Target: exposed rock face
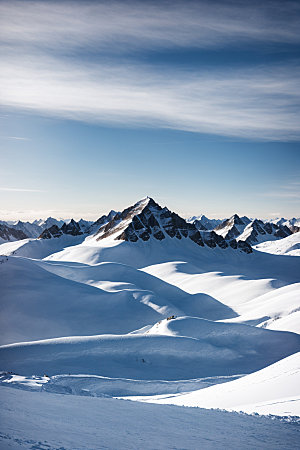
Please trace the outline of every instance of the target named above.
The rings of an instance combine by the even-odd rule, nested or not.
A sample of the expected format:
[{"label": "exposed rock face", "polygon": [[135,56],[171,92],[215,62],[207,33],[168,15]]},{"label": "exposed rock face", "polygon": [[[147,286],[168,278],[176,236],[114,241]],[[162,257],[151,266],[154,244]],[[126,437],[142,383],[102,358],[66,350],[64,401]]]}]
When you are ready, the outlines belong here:
[{"label": "exposed rock face", "polygon": [[187,221],[189,223],[194,223],[198,230],[204,230],[202,231],[208,230],[212,230],[216,228],[219,224],[223,222],[223,220],[219,219],[210,219],[205,216],[206,215],[200,214],[202,215],[190,217]]},{"label": "exposed rock face", "polygon": [[279,225],[272,223],[265,223],[260,220],[256,219],[248,224],[245,228],[243,232],[237,239],[238,242],[244,242],[250,245],[256,244],[262,241],[262,237],[266,241],[272,238],[276,238],[280,239],[288,236],[292,234],[292,232],[287,226],[283,225]]},{"label": "exposed rock face", "polygon": [[27,222],[19,221],[15,224],[10,226],[10,227],[16,229],[14,230],[18,230],[23,231],[26,236],[30,238],[35,238],[39,236],[41,232],[41,227],[33,223]]},{"label": "exposed rock face", "polygon": [[116,213],[115,211],[111,211],[108,216],[104,216],[100,217],[97,221],[91,224],[91,223],[82,219],[77,222],[73,219],[68,223],[64,223],[61,227],[55,224],[50,227],[46,229],[40,234],[39,239],[45,239],[58,238],[63,235],[68,235],[75,236],[92,234],[101,227],[101,225],[105,224],[114,217]]},{"label": "exposed rock face", "polygon": [[241,234],[245,227],[250,221],[251,220],[246,217],[241,218],[236,214],[234,215],[217,226],[214,230],[217,234],[221,235],[224,239],[229,241],[233,239],[234,239]]},{"label": "exposed rock face", "polygon": [[71,220],[68,224],[64,223],[61,228],[60,230],[61,230],[63,234],[68,234],[73,236],[77,236],[83,234],[83,233],[78,222],[74,221],[74,219],[71,219]]},{"label": "exposed rock face", "polygon": [[62,236],[63,232],[61,230],[57,225],[54,225],[49,228],[43,231],[39,237],[39,239],[46,239],[57,238],[61,236]]},{"label": "exposed rock face", "polygon": [[[236,244],[232,241],[237,241],[237,245],[241,247],[245,243],[251,246],[260,242],[275,238],[280,239],[293,233],[286,225],[279,225],[269,222],[264,222],[261,220],[256,219],[252,221],[245,216],[240,218],[237,214],[226,220],[215,228],[215,232],[223,237],[227,241],[230,243],[231,247],[235,248]],[[244,251],[246,251],[245,247]]]},{"label": "exposed rock face", "polygon": [[93,234],[99,230],[100,227],[109,222],[114,218],[116,214],[120,214],[113,210],[112,209],[108,215],[104,215],[102,216],[89,226],[86,230],[88,234]]},{"label": "exposed rock face", "polygon": [[197,219],[193,222],[192,222],[199,231],[206,231],[209,229],[205,227],[207,226],[204,226],[201,220],[197,220]]},{"label": "exposed rock face", "polygon": [[54,225],[47,229],[43,231],[39,237],[39,239],[45,239],[58,238],[63,235],[70,235],[75,236],[82,235],[83,233],[80,226],[78,222],[77,222],[72,219],[68,224],[64,223],[60,228],[56,225]]},{"label": "exposed rock face", "polygon": [[[95,235],[98,241],[110,237],[116,240],[121,240],[133,242],[137,242],[138,240],[147,241],[151,238],[161,241],[168,237],[178,239],[190,239],[201,247],[206,246],[213,248],[218,247],[226,249],[229,245],[224,238],[213,231],[199,231],[193,223],[188,223],[180,216],[164,207],[163,208],[150,198],[146,198],[121,212],[116,214],[111,221],[102,226]],[[251,254],[252,250],[249,245],[238,245],[236,242],[236,247]]]},{"label": "exposed rock face", "polygon": [[0,224],[0,239],[2,239],[5,241],[12,241],[26,239],[29,237],[21,230],[18,230],[8,226],[4,224]]}]

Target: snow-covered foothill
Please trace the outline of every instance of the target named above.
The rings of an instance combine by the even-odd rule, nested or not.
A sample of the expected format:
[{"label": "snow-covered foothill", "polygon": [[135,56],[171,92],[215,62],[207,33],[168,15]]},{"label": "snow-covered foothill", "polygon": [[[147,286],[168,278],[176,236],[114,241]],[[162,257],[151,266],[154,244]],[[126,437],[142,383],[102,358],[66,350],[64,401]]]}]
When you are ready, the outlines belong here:
[{"label": "snow-covered foothill", "polygon": [[[164,396],[149,398],[143,398],[143,400],[157,403],[199,407],[224,409],[232,411],[242,411],[248,413],[271,414],[285,416],[292,416],[300,414],[300,353],[296,353],[259,371],[232,381],[203,389],[189,393],[178,394],[174,396]],[[136,399],[141,400],[138,396]]]}]

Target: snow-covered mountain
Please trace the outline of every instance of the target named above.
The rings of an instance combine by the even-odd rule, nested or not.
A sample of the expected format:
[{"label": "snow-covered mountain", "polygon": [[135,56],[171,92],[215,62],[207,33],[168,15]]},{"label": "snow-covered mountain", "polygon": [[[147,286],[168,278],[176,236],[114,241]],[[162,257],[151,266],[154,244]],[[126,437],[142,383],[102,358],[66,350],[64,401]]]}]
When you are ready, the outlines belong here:
[{"label": "snow-covered mountain", "polygon": [[63,223],[60,227],[56,224],[51,225],[49,228],[45,228],[43,232],[38,236],[41,239],[45,239],[58,238],[65,234],[66,235],[78,236],[83,234],[90,235],[96,231],[102,226],[112,220],[116,213],[115,211],[111,211],[108,215],[104,215],[94,222],[88,221],[81,219],[77,222],[73,219],[69,221]]},{"label": "snow-covered mountain", "polygon": [[27,238],[27,235],[21,230],[17,230],[12,227],[8,227],[8,226],[4,224],[0,224],[0,243],[8,241],[13,241],[25,239]]},{"label": "snow-covered mountain", "polygon": [[[105,400],[114,412],[119,404],[115,397],[128,398],[140,402],[153,402],[159,405],[146,405],[123,401],[126,418],[129,408],[149,408],[151,415],[155,408],[169,408],[170,413],[179,412],[180,423],[190,423],[186,410],[172,404],[250,412],[277,414],[283,416],[300,415],[298,396],[300,336],[300,260],[297,254],[298,232],[281,239],[282,230],[289,233],[284,225],[272,224],[235,215],[218,225],[216,230],[203,230],[148,197],[121,212],[112,211],[91,224],[82,220],[50,225],[36,238],[0,243],[0,295],[1,306],[0,325],[0,385],[2,404],[1,423],[12,417],[17,417],[17,428],[25,422],[20,413],[20,404],[30,414],[45,415],[53,421],[60,401],[67,408],[79,403],[85,412],[90,399],[94,402],[95,412]],[[197,414],[206,417],[217,412],[197,409]],[[229,430],[238,415],[218,412],[229,416]],[[268,243],[253,245],[254,239],[269,239]],[[191,443],[190,449],[199,446],[199,438]],[[65,441],[55,442],[49,438],[56,449]],[[253,418],[244,417],[246,429]],[[37,441],[34,436],[29,437],[30,447]],[[97,448],[98,444],[89,440],[89,448]],[[47,411],[47,402],[51,402],[51,411]],[[27,428],[24,424],[22,445]],[[278,422],[269,420],[268,427]],[[13,437],[17,437],[16,430],[10,432]],[[4,439],[0,434],[0,447]]]},{"label": "snow-covered mountain", "polygon": [[43,228],[38,225],[34,223],[19,221],[17,222],[15,222],[11,227],[15,229],[15,230],[19,230],[23,231],[27,238],[35,238],[39,236],[41,232],[42,229]]},{"label": "snow-covered mountain", "polygon": [[234,249],[238,248],[247,253],[251,253],[251,247],[235,241],[228,244],[224,239],[213,232],[200,232],[193,223],[189,223],[175,213],[170,211],[167,207],[163,208],[159,205],[151,198],[148,197],[138,202],[134,205],[115,215],[111,221],[101,227],[95,234],[96,242],[107,238],[132,242],[154,240],[161,241],[167,238],[182,240],[190,239],[197,245],[202,247],[207,246],[212,248],[219,247],[224,249],[230,245]]},{"label": "snow-covered mountain", "polygon": [[289,219],[283,218],[276,218],[274,219],[264,220],[264,222],[269,222],[277,225],[281,225],[286,226],[289,228],[297,227],[300,228],[300,218],[293,218]]},{"label": "snow-covered mountain", "polygon": [[245,227],[249,224],[250,220],[249,218],[245,217],[241,218],[236,214],[231,217],[227,219],[217,226],[214,230],[217,234],[221,235],[224,239],[229,240],[236,238],[241,234]]},{"label": "snow-covered mountain", "polygon": [[255,219],[246,226],[241,234],[237,238],[238,241],[242,241],[252,245],[268,240],[275,239],[281,239],[286,237],[292,234],[290,229],[284,225],[278,225],[270,223],[265,223],[261,220]]},{"label": "snow-covered mountain", "polygon": [[50,217],[46,218],[48,219],[38,219],[32,222],[33,224],[39,226],[42,231],[45,229],[49,228],[54,225],[61,227],[64,223],[65,221],[61,219],[57,219]]},{"label": "snow-covered mountain", "polygon": [[[56,237],[61,234],[57,232],[58,229],[62,229],[63,226],[67,227],[71,223],[75,222],[73,219],[65,221],[56,219],[50,217],[45,220],[43,219],[36,220],[32,222],[26,222],[20,221],[9,223],[1,220],[0,224],[9,227],[17,232],[22,232],[24,233],[23,237],[17,239],[37,238],[41,235],[44,230],[53,230],[44,234],[50,236],[52,232]],[[81,219],[77,222],[82,233],[87,233],[91,226],[94,222]],[[9,240],[8,236],[12,236],[11,233],[3,233],[3,240],[8,241],[12,239],[11,237]],[[70,234],[71,225],[66,234]]]},{"label": "snow-covered mountain", "polygon": [[202,214],[198,216],[193,216],[187,219],[187,222],[192,223],[194,223],[196,227],[200,230],[212,230],[218,226],[219,224],[223,222],[223,220],[221,219],[211,219],[207,218],[204,214]]},{"label": "snow-covered mountain", "polygon": [[251,246],[267,240],[276,239],[281,239],[292,234],[292,231],[285,225],[266,222],[257,219],[251,220],[245,216],[241,218],[236,214],[226,220],[216,227],[214,231],[228,241],[234,239],[238,242],[243,242],[248,244]]},{"label": "snow-covered mountain", "polygon": [[85,224],[84,224],[77,222],[73,219],[68,223],[63,223],[63,224],[60,228],[56,225],[52,225],[51,227],[44,230],[39,237],[39,239],[45,239],[58,238],[65,234],[67,235],[78,236],[84,234],[84,230],[86,230],[86,228]]}]

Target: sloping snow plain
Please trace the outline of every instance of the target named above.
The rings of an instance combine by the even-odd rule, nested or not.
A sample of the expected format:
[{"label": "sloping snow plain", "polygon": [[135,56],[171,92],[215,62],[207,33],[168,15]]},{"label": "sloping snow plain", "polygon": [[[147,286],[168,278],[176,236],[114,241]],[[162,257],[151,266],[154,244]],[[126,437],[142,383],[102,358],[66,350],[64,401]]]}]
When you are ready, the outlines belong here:
[{"label": "sloping snow plain", "polygon": [[296,256],[272,254],[254,250],[251,254],[231,249],[200,247],[190,240],[184,241],[168,237],[161,241],[133,242],[115,241],[111,236],[98,242],[94,236],[73,238],[68,236],[44,241],[33,239],[0,245],[0,267],[1,325],[0,370],[5,371],[1,379],[1,448],[62,448],[66,449],[103,448],[243,448],[297,448],[296,418],[289,418],[292,424],[280,422],[277,418],[265,418],[179,406],[153,405],[101,397],[124,397],[136,400],[267,414],[282,416],[300,416],[299,395],[299,357],[300,259]]},{"label": "sloping snow plain", "polygon": [[296,256],[300,256],[300,231],[280,240],[272,241],[266,241],[256,245],[252,247],[259,251],[272,254],[283,255]]},{"label": "sloping snow plain", "polygon": [[133,398],[142,401],[148,401],[156,403],[207,408],[213,408],[224,409],[232,411],[242,411],[248,413],[270,414],[292,416],[299,414],[300,402],[300,387],[299,383],[300,367],[300,354],[299,352],[282,360],[259,371],[238,379],[221,384],[187,393],[165,396],[156,396],[147,398],[137,397]]},{"label": "sloping snow plain", "polygon": [[220,450],[226,448],[247,450],[260,449],[294,449],[298,446],[299,432],[295,423],[287,423],[274,419],[218,411],[162,405],[153,405],[114,399],[59,395],[46,392],[30,392],[22,390],[0,387],[1,397],[1,428],[0,441],[1,449],[44,449],[85,450],[98,449],[161,449],[165,450],[174,449],[207,449]]}]

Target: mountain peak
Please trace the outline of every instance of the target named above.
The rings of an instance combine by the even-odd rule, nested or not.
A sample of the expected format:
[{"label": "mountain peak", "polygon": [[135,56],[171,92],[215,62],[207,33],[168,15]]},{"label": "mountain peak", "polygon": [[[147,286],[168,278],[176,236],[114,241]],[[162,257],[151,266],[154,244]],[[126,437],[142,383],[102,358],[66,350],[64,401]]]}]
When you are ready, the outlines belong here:
[{"label": "mountain peak", "polygon": [[[151,238],[161,241],[167,238],[175,238],[179,240],[190,238],[194,243],[200,246],[217,247],[225,248],[229,246],[236,248],[226,242],[224,238],[213,232],[208,232],[204,235],[196,228],[195,224],[186,222],[183,218],[171,211],[166,207],[163,208],[150,197],[146,197],[136,203],[123,211],[115,215],[112,220],[102,226],[95,235],[97,241],[108,238],[132,242],[137,242],[138,240],[147,241]],[[251,247],[242,250],[251,253]]]}]

